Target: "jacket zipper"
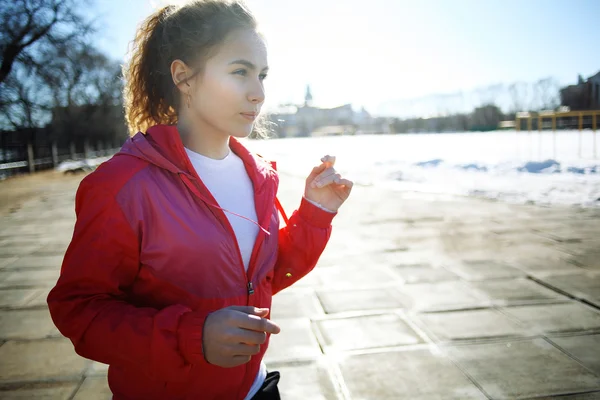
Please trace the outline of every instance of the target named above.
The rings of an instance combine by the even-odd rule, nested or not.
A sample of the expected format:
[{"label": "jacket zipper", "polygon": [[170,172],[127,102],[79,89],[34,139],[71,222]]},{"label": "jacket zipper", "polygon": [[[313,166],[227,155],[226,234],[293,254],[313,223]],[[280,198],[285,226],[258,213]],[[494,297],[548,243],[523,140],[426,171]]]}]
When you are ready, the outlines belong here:
[{"label": "jacket zipper", "polygon": [[225,219],[225,223],[230,235],[232,239],[235,243],[239,264],[242,270],[245,279],[247,291],[247,304],[245,305],[250,305],[250,295],[254,294],[253,284],[245,269],[240,247],[232,227],[227,217],[223,211],[219,210]]},{"label": "jacket zipper", "polygon": [[[251,278],[249,278],[246,270],[245,269],[240,247],[232,227],[224,211],[219,207],[217,212],[220,213],[221,221],[224,225],[230,236],[235,243],[236,251],[240,267],[242,271],[246,285],[247,294],[247,298],[246,305],[250,305],[250,295],[254,294],[254,290]],[[205,201],[198,193],[194,193],[203,201]],[[193,177],[200,182],[202,181],[199,178]],[[192,182],[189,182],[195,186]],[[197,189],[197,187],[194,188]]]}]

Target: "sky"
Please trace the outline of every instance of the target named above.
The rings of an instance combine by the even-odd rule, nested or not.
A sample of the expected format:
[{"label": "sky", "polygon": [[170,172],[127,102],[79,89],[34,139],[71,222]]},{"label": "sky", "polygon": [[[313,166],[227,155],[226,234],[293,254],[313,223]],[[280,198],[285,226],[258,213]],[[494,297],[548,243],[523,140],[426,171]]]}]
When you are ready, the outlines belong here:
[{"label": "sky", "polygon": [[[283,103],[303,103],[307,83],[311,86],[314,106],[333,107],[351,102],[356,109],[363,106],[374,115],[392,114],[409,99],[423,98],[432,95],[471,91],[494,84],[508,84],[519,81],[530,82],[553,76],[562,85],[575,83],[579,73],[586,79],[600,70],[600,0],[369,0],[245,0],[248,6],[255,15],[267,41],[270,72],[265,82],[267,97],[265,107],[270,110]],[[97,4],[89,12],[100,23],[98,45],[114,59],[125,60],[128,43],[133,39],[137,24],[167,0],[97,0]]]}]

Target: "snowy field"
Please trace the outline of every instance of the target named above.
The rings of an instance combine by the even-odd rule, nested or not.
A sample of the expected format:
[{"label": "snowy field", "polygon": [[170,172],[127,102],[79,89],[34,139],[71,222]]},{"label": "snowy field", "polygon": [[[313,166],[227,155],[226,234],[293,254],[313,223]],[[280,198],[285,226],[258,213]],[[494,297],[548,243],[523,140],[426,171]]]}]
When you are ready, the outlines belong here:
[{"label": "snowy field", "polygon": [[[264,156],[277,161],[279,170],[284,173],[305,177],[313,165],[318,164],[321,156],[328,154],[337,155],[336,168],[361,185],[383,185],[397,190],[485,197],[513,203],[534,203],[544,205],[570,205],[586,207],[600,207],[600,159],[594,157],[594,133],[590,131],[562,131],[555,134],[550,133],[505,131],[501,132],[441,134],[419,134],[280,139],[270,139],[266,141],[247,141],[250,147]],[[600,157],[600,137],[598,137],[596,154]]]}]

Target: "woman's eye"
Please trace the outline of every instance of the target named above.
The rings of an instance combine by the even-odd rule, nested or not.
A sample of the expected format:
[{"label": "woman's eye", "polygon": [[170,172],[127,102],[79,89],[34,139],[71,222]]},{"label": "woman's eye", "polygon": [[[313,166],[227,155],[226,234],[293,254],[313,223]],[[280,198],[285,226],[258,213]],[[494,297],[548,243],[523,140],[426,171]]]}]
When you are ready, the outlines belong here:
[{"label": "woman's eye", "polygon": [[262,81],[267,78],[267,74],[260,74],[259,77],[260,80]]},{"label": "woman's eye", "polygon": [[243,76],[246,76],[247,72],[246,70],[242,69],[243,70],[238,70],[233,73],[236,74]]}]

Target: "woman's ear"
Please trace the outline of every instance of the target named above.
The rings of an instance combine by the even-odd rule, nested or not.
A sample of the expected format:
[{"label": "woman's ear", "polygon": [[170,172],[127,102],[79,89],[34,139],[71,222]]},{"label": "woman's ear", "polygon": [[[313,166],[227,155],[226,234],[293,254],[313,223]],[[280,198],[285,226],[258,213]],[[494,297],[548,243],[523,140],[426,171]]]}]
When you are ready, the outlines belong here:
[{"label": "woman's ear", "polygon": [[174,83],[181,93],[185,94],[189,94],[190,84],[188,80],[192,75],[192,70],[182,61],[176,58],[171,64],[171,75]]}]

